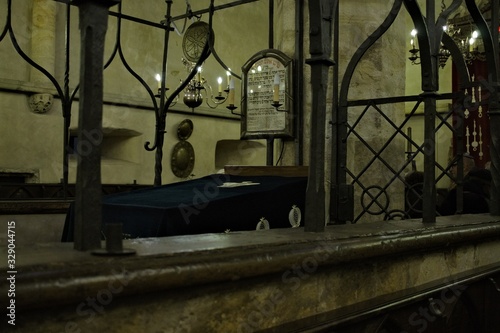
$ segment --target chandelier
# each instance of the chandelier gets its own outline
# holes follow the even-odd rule
[[[184,91],[183,101],[186,106],[193,109],[201,105],[205,99],[207,105],[211,108],[215,108],[219,105],[227,101],[232,96],[232,100],[228,101],[230,104],[234,104],[234,83],[232,79],[230,71],[226,71],[227,77],[227,84],[225,88],[222,87],[222,77],[218,77],[217,80],[218,89],[215,95],[212,87],[202,75],[202,66],[198,66],[196,70],[197,74],[188,84]],[[193,71],[195,64],[183,58],[182,61],[188,71],[189,72]]]
[[[202,65],[196,68],[196,75],[189,82],[183,91],[183,96],[182,100],[185,105],[190,108],[193,109],[202,105],[205,100],[207,106],[213,109],[227,101],[230,105],[234,105],[234,92],[235,86],[230,70],[226,71],[227,83],[223,87],[223,81],[222,77],[217,77],[217,93],[215,93],[212,87],[202,75]],[[193,71],[196,64],[189,61],[183,58],[182,61],[188,72]],[[158,97],[161,93],[161,74],[156,74],[156,79],[158,82]],[[172,107],[176,104],[179,98],[177,96],[171,104]]]
[[[485,61],[486,59],[482,41],[477,30],[470,28],[470,32],[463,34],[461,28],[457,28],[451,24],[442,27],[445,33],[446,33],[454,40],[467,64],[471,64],[475,60]],[[414,28],[411,33],[410,46],[409,51],[410,55],[408,58],[411,62],[412,65],[416,65],[420,64],[419,50],[416,45],[418,31]],[[438,54],[439,67],[444,68],[451,53],[442,42]]]
[[[460,27],[453,24],[444,25],[442,28],[444,33],[450,36],[458,47],[463,57],[467,64],[471,64],[475,60],[485,61],[486,58],[482,41],[478,32],[472,23]],[[409,52],[410,54],[409,59],[413,65],[418,65],[420,62],[419,50],[416,46],[418,33],[416,29],[411,30],[410,48]],[[452,53],[441,42],[438,54],[438,59],[440,68],[444,68],[448,59]],[[443,0],[441,4],[441,12],[446,11],[446,6]]]
[[[206,43],[210,45],[210,50],[213,54],[214,32],[210,30],[210,25],[202,21],[196,21],[187,28],[183,35],[182,48],[184,56],[181,60],[188,74],[191,78],[182,91],[183,95],[182,100],[187,107],[194,110],[205,102],[207,106],[213,109],[226,102],[230,105],[226,107],[232,111],[237,108],[234,105],[234,92],[235,86],[232,72],[230,68],[227,68],[226,73],[227,81],[223,87],[223,77],[217,77],[217,89],[216,93],[206,78],[202,76],[203,68],[203,64],[198,63]],[[156,79],[158,82],[158,96],[161,96],[161,90],[162,78],[160,74],[156,74]],[[179,101],[179,95],[176,95],[170,106],[174,106]],[[180,86],[184,82],[180,80]]]

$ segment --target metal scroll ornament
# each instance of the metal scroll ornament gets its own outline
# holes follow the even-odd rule
[[[171,157],[171,168],[174,175],[180,178],[186,178],[190,176],[193,170],[195,161],[195,155],[193,147],[188,141],[180,141],[174,146],[173,151]]]

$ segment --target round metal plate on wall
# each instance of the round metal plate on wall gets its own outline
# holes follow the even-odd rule
[[[209,31],[210,31],[208,22],[197,21],[189,26],[184,35],[182,45],[183,52],[186,60],[193,62],[197,62],[200,57],[203,50],[208,39]],[[211,31],[210,36],[210,45],[214,45],[214,39],[215,39],[213,31]]]
[[[195,154],[193,146],[187,141],[180,141],[174,146],[171,157],[171,169],[175,176],[182,178],[186,178],[190,176],[193,170],[195,161]]]
[[[180,140],[187,140],[191,135],[193,131],[194,126],[192,121],[189,119],[185,119],[178,125],[177,130],[177,135]]]

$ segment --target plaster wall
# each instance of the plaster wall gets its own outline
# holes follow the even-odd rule
[[[51,112],[46,114],[36,114],[29,111],[28,96],[21,94],[2,92],[0,100],[0,132],[2,133],[0,143],[0,158],[1,168],[8,171],[33,173],[41,181],[58,182],[62,174],[62,142],[63,121],[61,114],[60,105],[56,104]]]
[[[155,140],[155,115],[153,109],[153,100],[146,88],[125,67],[130,67],[155,94],[158,86],[155,75],[161,73],[164,39],[164,30],[123,19],[121,39],[117,41],[117,18],[110,17],[106,38],[105,59],[111,63],[104,71],[103,131],[97,134],[103,141],[102,183],[127,183],[152,184],[155,171],[155,152],[145,151],[144,144],[148,141],[153,144]],[[37,182],[59,182],[63,173],[63,122],[61,101],[54,97],[50,110],[45,113],[33,113],[29,106],[29,97],[34,93],[56,95],[56,91],[48,79],[32,68],[14,49],[9,34],[0,43],[0,87],[5,89],[0,94],[0,131],[2,135],[0,142],[0,170],[11,172],[33,172]],[[78,25],[78,9],[71,5],[71,34],[69,49],[69,73],[65,73],[65,43],[66,5],[50,0],[18,0],[13,5],[13,30],[22,51],[32,58],[38,60],[62,87],[67,74],[71,93],[76,88],[79,80],[80,54],[80,41]],[[187,178],[199,177],[218,171],[215,164],[217,143],[221,140],[239,141],[240,135],[240,120],[223,106],[211,109],[205,105],[192,110],[182,104],[182,95],[167,114],[165,143],[163,149],[162,183],[169,183],[182,180],[174,175],[170,168],[170,156],[174,146],[179,142],[176,126],[187,117],[194,122],[194,132],[188,140],[195,150],[195,164],[192,174]],[[236,75],[241,75],[241,65],[254,54],[267,47],[268,20],[261,13],[266,11],[268,5],[263,2],[257,2],[218,11],[214,15],[215,48],[219,57]],[[189,73],[181,60],[184,56],[182,50],[183,33],[197,18],[175,20],[175,30],[170,33],[167,63],[166,85],[171,93]],[[165,1],[139,1],[123,0],[122,13],[154,23],[160,23],[166,13]],[[226,72],[212,55],[203,66],[202,75],[213,88],[217,90],[217,77],[222,76],[226,82]],[[223,151],[220,154],[233,155],[234,164],[265,164],[265,151],[259,149],[251,154],[251,159],[246,157],[247,152]],[[71,106],[71,134],[75,136],[78,126],[78,99]],[[186,13],[185,1],[174,1],[171,15],[176,16]],[[69,181],[74,183],[76,176],[76,156],[69,156]],[[0,2],[0,27],[6,24],[7,2]],[[191,10],[197,11],[208,7],[209,2],[191,2]],[[236,81],[236,102],[239,107],[240,83]],[[118,41],[123,49],[122,55],[114,52]],[[208,14],[203,14],[200,20],[208,22]],[[231,1],[219,1],[218,5]],[[117,5],[110,10],[118,11]]]

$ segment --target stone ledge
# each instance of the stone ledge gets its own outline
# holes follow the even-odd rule
[[[124,242],[124,247],[136,249],[138,255],[118,257],[100,257],[72,249],[72,243],[40,244],[16,249],[16,300],[21,308],[37,308],[49,304],[64,304],[82,300],[82,292],[91,295],[107,287],[109,281],[119,278],[131,281],[122,294],[132,295],[205,285],[211,283],[226,283],[284,272],[298,263],[313,261],[318,268],[348,263],[394,258],[406,254],[422,253],[437,250],[447,251],[460,244],[473,244],[500,239],[500,222],[498,218],[487,215],[464,215],[437,219],[437,224],[424,224],[415,220],[395,221],[354,225],[339,225],[326,227],[326,233],[306,233],[301,229],[278,229],[263,231],[233,232],[226,234],[211,234],[128,240]],[[5,261],[0,267],[3,271],[8,271]],[[6,248],[2,248],[2,256],[7,257]]]
[[[57,200],[12,200],[0,201],[0,214],[4,215],[11,214],[64,214],[67,212],[72,200]]]

